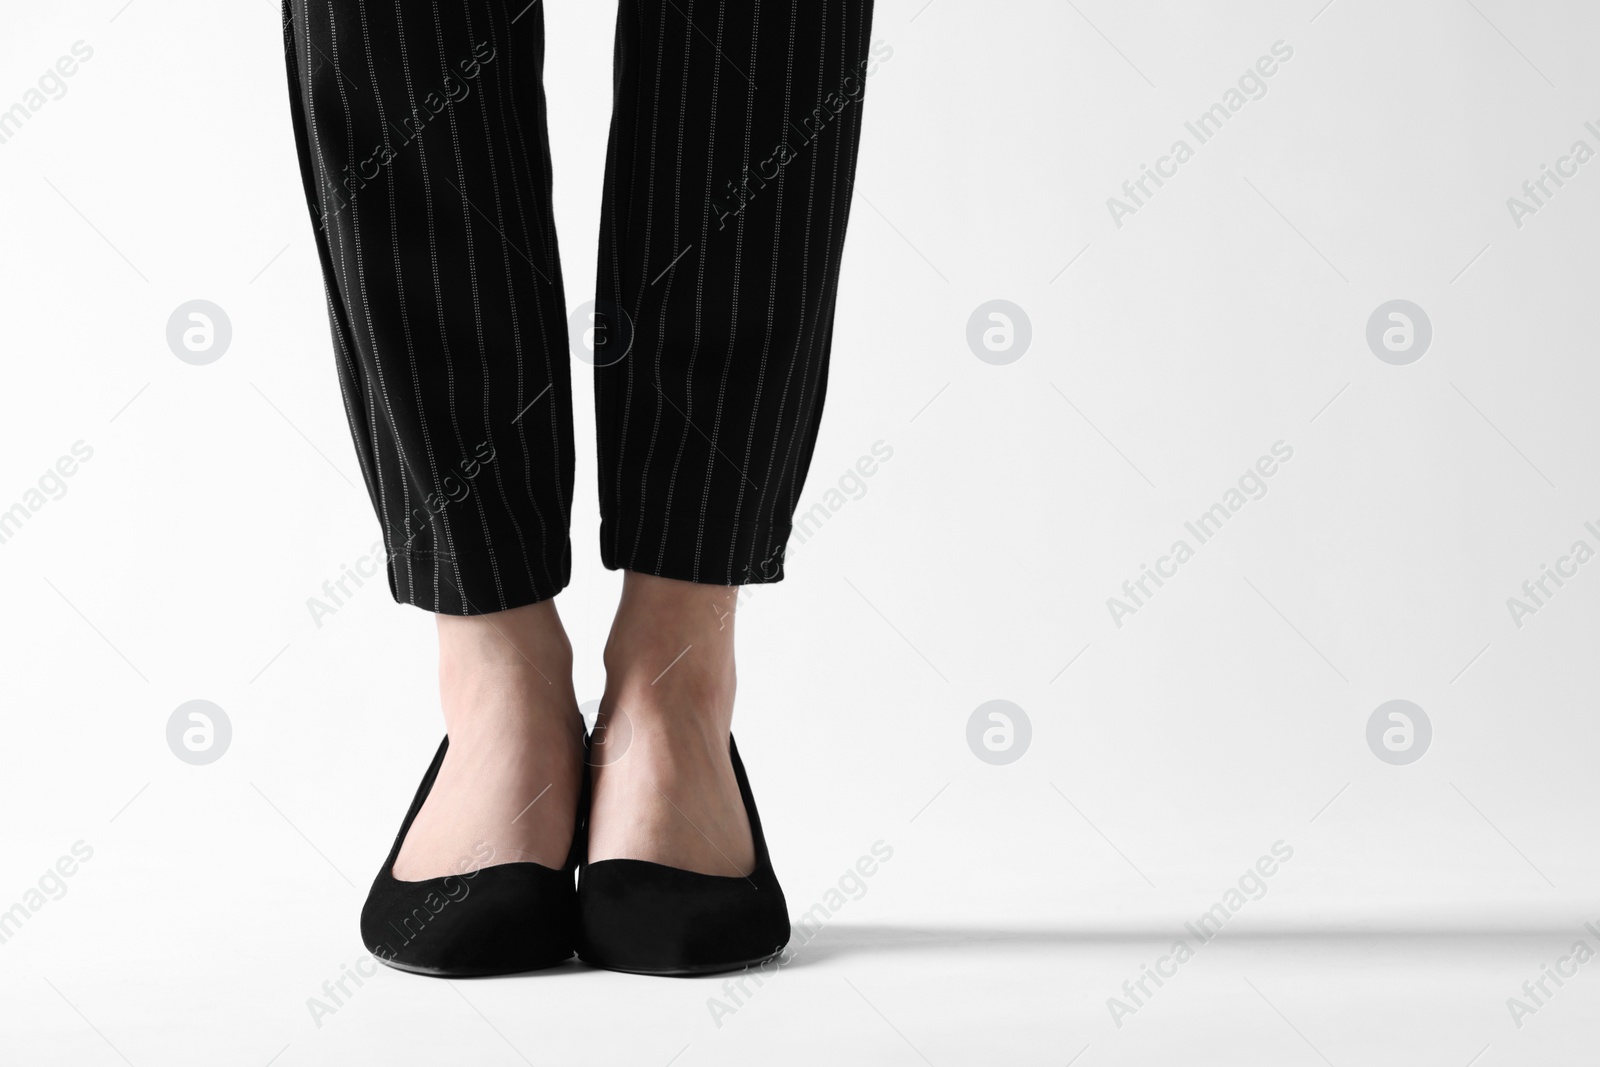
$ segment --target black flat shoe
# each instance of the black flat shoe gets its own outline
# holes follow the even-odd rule
[[[774,873],[745,769],[730,736],[729,752],[752,834],[756,864],[750,876],[713,876],[636,859],[609,859],[580,867],[578,893],[581,933],[579,955],[585,962],[608,969],[648,975],[683,976],[718,973],[760,964],[778,955],[790,939],[790,927],[783,893]]]
[[[587,773],[580,796],[573,843],[564,868],[557,870],[530,861],[491,865],[467,873],[414,881],[395,880],[392,869],[409,828],[431,790],[449,745],[446,737],[422,781],[393,846],[370,891],[360,919],[362,939],[375,958],[392,967],[408,972],[441,977],[470,977],[530,971],[558,964],[574,955],[578,930],[573,873],[582,859],[588,801]]]

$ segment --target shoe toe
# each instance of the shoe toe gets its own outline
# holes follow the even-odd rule
[[[580,923],[583,934],[579,953],[586,961],[612,969],[650,974],[698,974],[737,969],[771,958],[787,944],[790,931],[783,895],[775,879],[757,874],[747,878],[711,876],[638,860],[621,859],[596,862],[583,869],[579,892]]]
[[[571,957],[576,947],[576,919],[571,874],[531,863],[515,863],[488,867],[463,875],[407,883],[380,876],[361,914],[361,930],[364,942],[377,959],[399,969],[428,974],[460,976],[512,973],[550,966]]]

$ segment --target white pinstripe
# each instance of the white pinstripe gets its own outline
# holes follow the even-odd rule
[[[431,190],[431,181],[420,122],[416,141],[423,184],[430,257],[435,293],[435,299],[451,394],[453,398],[453,368],[444,327],[444,311],[438,281],[439,274]],[[409,51],[400,0],[395,0],[396,24],[410,116],[415,120],[419,115],[409,60]],[[433,514],[430,508],[430,524],[436,519],[444,527],[449,555],[458,589],[464,589],[465,585],[455,547],[453,533],[445,508]],[[420,416],[426,411],[413,351],[411,369],[412,384]],[[432,443],[432,435],[425,432],[426,449],[434,487],[441,485]],[[444,612],[439,580],[439,562],[436,553],[433,561],[435,613]],[[450,407],[451,420],[454,424],[453,401]]]
[[[861,95],[830,84],[835,56],[840,79],[861,73],[849,63],[865,39],[872,0],[791,0],[782,102],[756,99],[762,0],[730,12],[727,0],[719,0],[714,39],[697,25],[695,0],[656,0],[656,25],[648,25],[644,0],[620,0],[619,64],[600,258],[612,274],[601,286],[638,336],[656,331],[649,364],[640,352],[617,371],[597,372],[600,447],[603,511],[609,527],[607,565],[637,569],[654,556],[654,572],[718,585],[771,579],[771,572],[754,573],[759,553],[781,549],[816,441],[851,199],[861,114],[842,115]],[[502,572],[499,557],[515,539],[534,601],[565,581],[569,482],[570,396],[563,387],[549,403],[549,457],[539,455],[521,417],[533,406],[526,346],[539,343],[547,379],[534,402],[566,379],[564,318],[544,306],[548,297],[563,305],[549,190],[550,173],[543,89],[536,77],[530,102],[518,99],[519,55],[503,0],[487,0],[475,17],[467,0],[449,9],[431,0],[432,38],[450,102],[419,102],[404,19],[408,0],[394,0],[394,38],[366,12],[365,0],[326,0],[328,39],[310,25],[304,0],[284,0],[290,54],[310,68],[313,51],[331,61],[344,124],[343,151],[323,152],[339,140],[334,125],[319,131],[311,76],[292,71],[308,188],[324,222],[318,237],[329,269],[324,288],[342,367],[343,402],[391,557],[396,596],[422,606],[415,570],[419,564],[433,571],[433,611],[501,611],[528,600],[516,571]],[[459,455],[469,454],[463,424],[472,421],[470,368],[459,382],[452,349],[461,346],[469,292],[480,375],[483,431],[493,440],[495,411],[514,401],[524,494],[513,511],[505,462],[492,468],[497,501],[483,484],[469,491],[483,541],[461,540],[470,523],[433,504],[445,484],[443,424],[435,442],[426,407],[441,404]],[[355,179],[356,143],[369,136],[375,121],[384,158],[393,290],[365,268],[372,235],[363,233],[357,195],[376,179]],[[740,322],[744,305],[759,300],[759,277],[745,278],[744,252],[757,255],[764,233],[746,228],[753,187],[765,191],[774,183],[766,320],[757,357],[753,323]],[[404,271],[420,269],[421,235],[402,244],[402,223],[413,229],[419,183],[439,336],[431,344],[415,332],[409,293]],[[475,47],[473,80],[485,69],[475,124],[457,107],[455,66],[448,51],[464,32],[469,44],[478,43],[474,23],[485,24],[498,66]],[[426,129],[442,110],[446,115],[455,167],[438,175],[461,197],[461,230],[455,230],[449,205],[436,212]],[[806,118],[800,149],[813,148],[806,171],[789,171],[797,102],[795,70],[802,46],[817,49],[817,104]],[[742,102],[721,92],[722,63],[740,69],[723,47],[737,48],[749,32],[742,148],[736,140],[716,156],[723,109],[734,112]],[[684,244],[685,159],[691,136],[707,150],[699,242]],[[693,433],[708,442],[691,550],[687,518],[678,516],[677,484]],[[386,79],[400,72],[410,116],[403,151],[416,147],[418,172],[399,169],[380,85],[394,98],[401,88]],[[376,113],[339,68],[357,32],[350,16],[357,13]],[[668,5],[684,16],[681,85],[665,84]],[[662,91],[680,92],[669,226],[660,135],[674,136]],[[481,223],[493,227],[500,240],[504,296],[477,260]],[[672,319],[679,261],[698,244],[693,303]],[[709,332],[727,329],[715,395],[699,362]],[[774,125],[780,130],[778,172],[752,169],[752,149]],[[407,373],[397,351],[403,339],[409,365],[414,416],[390,393],[386,379]],[[529,249],[536,238],[550,276],[529,261],[535,277],[527,278],[510,254],[522,255],[514,232]],[[684,418],[669,470],[656,471],[657,456],[667,463],[666,405]],[[733,206],[724,204],[713,183],[718,172],[736,165],[740,179]],[[790,177],[805,184],[805,222],[797,228],[789,200]],[[731,244],[712,245],[712,214],[735,217]],[[413,489],[429,495],[426,516],[414,532]],[[391,525],[390,493],[398,479],[405,520]],[[436,534],[431,555],[407,548],[423,531]],[[487,185],[495,202],[487,215],[472,200]],[[536,144],[527,144],[522,105],[530,104]],[[742,452],[728,445],[742,417],[747,435]],[[742,478],[735,488],[716,467],[725,460]],[[656,247],[673,260],[652,279]],[[528,551],[533,533],[542,568],[537,580]],[[553,491],[561,525],[546,510],[545,485]],[[528,298],[535,307],[526,335],[522,323]],[[414,459],[424,458],[431,485],[418,475]],[[292,39],[297,7],[306,37]],[[643,402],[646,381],[656,389],[653,405]],[[822,170],[830,172],[830,189],[818,191]],[[769,54],[764,70],[773,77],[778,56]],[[448,610],[441,586],[455,585]],[[537,463],[552,461],[549,482]],[[767,0],[768,22],[781,17]],[[636,419],[632,407],[637,392],[642,405]],[[830,200],[823,220],[818,197]],[[765,467],[759,486],[749,475]],[[397,41],[399,64],[389,59]],[[659,537],[653,554],[646,541]]]
[[[499,94],[512,117],[509,127],[521,154],[524,170],[528,175],[530,189],[537,189],[548,168],[548,161],[541,155],[539,169],[534,168],[523,132],[523,121],[517,105],[514,52],[510,46],[515,34],[508,22],[505,28],[508,59],[510,88],[507,92],[497,71],[495,77]],[[559,264],[552,255],[552,242],[547,231],[547,222],[541,198],[536,200],[534,216],[538,226],[537,233],[546,271],[553,283],[559,272]],[[497,58],[500,54],[500,40],[495,30],[494,13],[497,9],[504,16],[505,6],[499,2],[490,4],[491,33],[496,35],[492,39]],[[543,97],[542,84],[535,83],[536,103]],[[535,119],[542,127],[544,120],[543,112],[536,106]],[[524,240],[528,240],[524,221]],[[506,125],[502,114],[502,125]]]
[[[484,423],[489,425],[488,367],[477,269],[476,252],[465,163],[461,150],[459,126],[453,105],[444,108],[451,134],[451,145],[455,159],[459,193],[462,200],[462,221],[478,351],[484,383]],[[480,519],[486,558],[490,565],[500,609],[504,610],[509,606],[500,576],[498,557],[494,549],[486,512],[481,494],[471,494]],[[459,426],[455,396],[454,368],[446,336],[441,298],[440,306],[442,343],[446,356],[448,409],[459,455],[467,455],[467,447]],[[431,5],[441,73],[447,77],[451,74],[437,0]],[[461,590],[464,614],[468,612],[464,585]],[[502,503],[510,509],[501,484]],[[440,291],[436,276],[436,293]]]
[[[396,214],[395,179],[392,168],[386,168],[389,190],[390,243],[404,338],[412,373],[414,391],[416,379],[416,357],[407,309],[398,240],[398,222]],[[357,0],[370,81],[383,135],[385,149],[390,148],[388,123],[377,78],[364,0]],[[373,360],[376,374],[382,387],[384,375],[374,335],[373,342]],[[431,442],[426,430],[426,415],[419,393],[416,397],[419,420],[423,427],[425,441]],[[408,507],[406,527],[408,539],[403,549],[406,555],[408,571],[411,565],[409,550],[411,516]],[[430,445],[428,452],[429,466],[434,478],[438,477]],[[406,459],[401,456],[402,470],[410,470]],[[357,217],[352,214],[352,228],[357,224]],[[399,438],[396,432],[397,454],[399,450]],[[437,566],[437,552],[434,559],[434,570]],[[437,550],[437,537],[432,546]],[[355,211],[354,198],[350,208]]]
[[[508,239],[505,235],[505,221],[496,156],[493,150],[494,141],[489,122],[486,93],[478,92],[477,97],[484,138],[484,147],[488,157],[488,168],[494,200],[510,317],[515,365],[517,408],[521,408],[523,365],[521,332]],[[508,519],[516,536],[529,587],[537,591],[539,584],[533,575],[520,525],[506,495],[501,465],[492,465],[491,469]],[[480,354],[484,375],[484,429],[487,439],[493,441],[493,431],[490,413],[490,372],[480,318],[479,330]],[[471,3],[463,3],[462,10],[470,45],[476,41],[470,13]],[[525,464],[527,460],[526,442],[519,422],[516,430],[521,446]],[[483,509],[481,496],[477,499],[481,514]],[[547,571],[547,576],[552,586],[555,580]],[[547,558],[541,552],[541,558],[547,564]],[[487,537],[487,521],[485,517],[485,528]]]
[[[330,323],[341,361],[347,373],[340,377],[341,401],[353,433],[364,417],[368,427],[365,450],[360,441],[356,442],[357,457],[364,481],[369,488],[376,487],[386,555],[393,559],[392,539],[389,531],[387,502],[384,494],[375,418],[372,411],[371,398],[366,394],[344,340],[339,307],[334,300],[333,293],[325,276],[322,281]],[[294,34],[296,19],[289,0],[282,0],[282,26],[286,43],[285,55],[294,65],[296,98],[309,91],[308,83],[299,76],[298,47]],[[358,391],[360,414],[352,406],[350,391]],[[322,180],[319,173],[316,179],[319,207],[322,202]],[[305,121],[308,138],[311,132],[309,121]]]
[[[634,365],[632,360],[625,362],[626,377],[624,395],[623,414],[618,427],[617,466],[613,481],[617,514],[622,511],[622,473],[633,397]],[[618,213],[616,207],[616,186],[619,182],[613,182],[610,221],[613,267],[613,305],[619,309],[625,307],[615,224]],[[629,155],[629,171],[626,198],[630,205],[629,224],[632,220],[631,205],[639,137],[638,127],[641,110],[639,98],[640,90],[639,80],[635,78],[634,93],[632,146]],[[619,552],[621,523],[613,523],[613,553]],[[634,0],[635,15],[642,20],[638,0]],[[597,421],[597,434],[605,432]]]
[[[786,460],[786,481],[789,491],[787,506],[789,513],[793,513],[801,482],[799,469],[805,448],[801,443],[804,433],[798,428],[812,425],[815,406],[818,400],[822,366],[821,351],[829,336],[829,324],[823,323],[824,312],[830,308],[829,296],[837,282],[830,283],[830,277],[836,277],[837,263],[834,256],[835,230],[839,191],[838,170],[841,148],[836,137],[831,162],[831,189],[829,197],[829,219],[826,231],[826,246],[822,268],[822,286],[810,341],[807,345],[806,365],[802,380],[801,402],[804,414],[797,424],[797,433],[792,436],[787,450],[792,459]],[[843,24],[840,30],[840,75],[842,80],[847,61],[848,10],[841,13]],[[826,83],[819,86],[819,93],[826,99]],[[815,356],[817,372],[811,370]]]
[[[541,149],[541,168],[538,172],[539,189],[543,190],[536,215],[541,227],[541,243],[550,277],[554,283],[560,281],[559,244],[552,208],[548,201],[552,170],[548,138],[542,134],[536,143]],[[553,353],[559,353],[562,360],[568,359],[565,329],[564,287],[556,283],[552,296],[562,317],[546,327],[544,352],[548,379],[553,387],[556,380],[556,371],[552,363]],[[552,404],[548,407],[552,442],[552,451],[557,469],[565,469],[561,456],[561,423],[558,406]],[[554,484],[564,537],[569,524],[569,505],[561,479],[557,478]],[[546,131],[548,123],[547,106],[541,81],[536,87],[536,120],[539,130]],[[516,109],[516,97],[513,85],[511,103],[519,144],[522,140],[520,116]],[[535,173],[530,169],[530,182]],[[523,150],[526,164],[526,148],[524,144]]]
[[[341,397],[347,419],[353,430],[361,423],[352,406],[349,391],[358,389],[361,412],[367,423],[367,446],[371,455],[357,442],[357,459],[368,487],[376,486],[386,554],[393,559],[393,549],[383,482],[376,423],[370,398],[362,388],[363,384],[345,343],[339,306],[334,299],[333,292],[324,276],[322,282],[332,330],[346,374],[341,377]],[[290,0],[284,0],[282,8],[287,57],[294,63],[296,98],[310,94],[310,80],[300,76],[297,41],[293,33],[297,20]],[[308,112],[302,100],[301,120],[306,129],[308,139],[315,136]],[[323,203],[323,178],[315,169],[319,211]]]
[[[692,424],[693,408],[693,374],[698,361],[702,337],[705,282],[705,270],[710,258],[704,251],[699,258],[696,286],[694,325],[690,355],[684,375],[685,387],[684,423],[668,484],[662,519],[657,569],[661,569],[669,536],[677,477]],[[698,247],[705,249],[708,243],[714,173],[716,137],[719,113],[720,85],[722,64],[714,58],[711,64],[713,73],[706,173],[706,190],[702,207],[702,226]],[[719,4],[718,26],[715,47],[717,57],[721,54],[726,0]]]
[[[523,462],[524,488],[539,525],[543,550],[541,554],[549,589],[556,588],[557,580],[549,570],[549,551],[552,541],[550,530],[533,490],[529,447],[521,418],[512,420],[517,427]],[[526,148],[515,107],[515,86],[508,94],[505,80],[496,69],[493,74],[497,95],[501,102],[500,113],[502,136],[509,146],[511,139],[508,124],[515,130],[517,144],[521,147],[525,171],[529,166]],[[555,380],[555,371],[551,364],[551,341],[542,298],[535,290],[533,303],[538,323],[539,341],[543,354],[548,390]],[[512,173],[511,181],[524,243],[531,245],[526,213],[522,197],[522,185],[517,178],[515,158],[508,152]],[[551,465],[554,470],[562,470],[562,461],[556,403],[552,402],[549,406],[552,436],[551,447]],[[558,476],[553,481],[561,520],[560,537],[567,537],[567,522],[562,479]],[[517,372],[516,406],[519,413],[524,412],[525,378],[519,349]],[[503,6],[491,4],[489,10],[491,42],[498,57],[502,47],[493,16],[497,8],[504,14]],[[540,241],[543,248],[542,205],[535,192],[534,214],[541,223]],[[507,47],[505,63],[514,65],[514,52],[509,46],[511,34],[509,23],[506,28]],[[535,179],[529,170],[527,186],[536,191]],[[509,109],[515,121],[506,123],[506,114]],[[545,256],[548,265],[549,253],[545,247]],[[530,287],[538,283],[531,280]]]
[[[660,308],[657,330],[657,344],[654,368],[656,396],[653,422],[640,477],[638,506],[639,514],[629,560],[630,568],[636,562],[640,545],[649,485],[649,474],[662,417],[664,398],[661,369],[666,339],[666,318],[673,279],[669,277]],[[655,72],[654,108],[651,126],[650,177],[646,223],[646,244],[643,258],[635,322],[642,323],[643,307],[649,285],[648,278],[649,238],[652,228],[654,193],[654,177],[656,166],[659,126],[660,83],[665,41],[666,0],[662,0],[659,10]],[[674,185],[674,217],[671,247],[677,249],[679,234],[679,195],[681,188],[682,136],[687,97],[680,96],[680,107],[678,154]],[[692,34],[693,0],[689,0],[686,16],[686,51],[688,43],[687,35]],[[687,65],[683,77],[687,83]]]
[[[362,380],[344,342],[343,321],[326,276],[323,285],[332,330],[347,374],[341,379],[341,396],[349,422],[354,427],[358,424],[351,416],[350,401],[342,381],[348,380],[352,389],[359,388]],[[310,75],[302,76],[298,56],[298,40],[292,40],[285,52],[294,56],[297,93],[305,97],[302,103],[302,117],[308,139],[314,144],[320,143],[310,102],[313,91]],[[375,420],[372,414],[370,400],[362,398],[370,428],[369,441],[374,453],[372,460],[377,479],[386,550],[392,558],[392,545],[387,522],[387,505],[384,496]],[[313,169],[323,227],[328,227],[327,202],[324,189],[326,179],[317,164],[320,160],[320,151],[314,156]],[[291,37],[297,19],[290,0],[284,0],[283,7],[286,36]],[[307,61],[310,56],[309,11],[301,10],[298,20],[306,29]],[[361,449],[357,446],[358,462],[361,458]],[[364,478],[367,471],[363,463]]]
[[[818,151],[810,153],[810,175],[807,185],[807,201],[806,218],[802,247],[800,306],[794,346],[789,358],[775,426],[774,446],[769,452],[767,469],[762,481],[761,497],[757,507],[757,517],[772,485],[772,469],[778,450],[776,446],[777,439],[782,436],[783,416],[788,406],[789,394],[805,333],[807,299],[809,291],[811,238],[813,226]],[[825,78],[828,3],[822,3],[821,8],[818,56],[817,90],[820,101]],[[765,524],[757,527],[768,531],[768,539],[764,549],[763,560],[771,559],[777,548],[771,541],[777,504],[782,495],[781,488],[772,497]],[[758,541],[752,536],[751,552],[745,568],[747,574],[755,567]],[[797,402],[795,435],[802,433]],[[785,144],[789,127],[786,108]],[[801,379],[803,393],[806,376],[803,372]]]
[[[729,315],[729,339],[717,397],[717,405],[710,436],[710,449],[703,486],[692,573],[694,581],[699,581],[700,567],[714,465],[717,458],[727,381],[736,343],[742,267],[742,256],[746,214],[741,210],[736,234],[731,303]],[[752,83],[746,89],[745,132],[740,174],[747,175],[749,171],[755,88]],[[759,37],[761,0],[754,0],[752,12],[751,50],[749,64],[753,77],[755,72]],[[731,583],[732,569],[730,560],[728,582]]]
[[[773,333],[776,306],[784,198],[787,166],[779,168],[772,241],[773,251],[769,280],[769,303],[766,326],[758,369],[756,388],[751,406],[749,427],[742,469],[748,468],[750,464]],[[786,144],[791,103],[798,3],[792,3],[784,93],[782,137]],[[729,584],[735,584],[733,566],[739,531],[739,519],[743,508],[746,480],[741,478],[731,524],[728,553]],[[751,531],[752,555],[758,536],[757,529]],[[767,452],[775,451],[777,442],[775,427],[773,441]],[[756,513],[759,519],[759,502]]]
[[[352,196],[349,205],[351,216],[351,232],[354,243],[357,275],[369,340],[374,354],[373,360],[398,461],[403,475],[403,504],[409,519],[409,484],[412,479],[409,465],[394,417],[392,405],[378,359],[376,336],[366,295],[365,278],[359,232],[359,210]],[[337,29],[332,4],[329,0],[328,9],[331,56],[345,124],[347,156],[354,158],[353,119],[346,94],[338,57]],[[349,292],[349,277],[344,239],[338,235],[339,256],[345,292]],[[308,100],[308,128],[316,130],[314,107]],[[306,37],[308,63],[310,59],[311,36],[307,9]],[[327,231],[331,243],[339,232],[337,227],[330,226]],[[352,317],[348,322],[354,334],[355,322]],[[317,154],[321,158],[320,147]]]
[[[681,242],[681,215],[684,144],[694,30],[694,0],[687,0],[680,94],[680,109],[677,133],[678,145],[674,181],[674,214],[672,243],[675,248]],[[677,462],[676,457],[665,497],[665,513],[670,514],[672,493],[676,480]],[[665,521],[658,547],[656,570],[662,570],[667,541]],[[646,460],[645,471],[649,469],[659,428],[660,402],[662,397],[658,394],[657,423],[652,432],[651,451]],[[663,297],[663,325],[665,321],[667,302],[676,281],[675,273],[667,279],[667,287]],[[643,508],[636,533],[632,559],[636,560],[643,528]],[[657,351],[657,379],[659,390],[661,378],[660,368],[665,329]],[[705,254],[702,244],[701,264],[698,276],[703,289]],[[698,302],[694,345],[698,348]],[[706,237],[705,224],[703,220],[702,243]]]

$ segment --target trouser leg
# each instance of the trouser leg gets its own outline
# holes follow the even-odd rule
[[[621,0],[615,50],[614,100],[602,210],[596,305],[605,322],[595,370],[603,560],[607,566],[706,583],[745,584],[779,581],[794,508],[809,465],[823,404],[840,262],[851,198],[868,61],[872,0]]]
[[[566,586],[570,572],[568,522],[573,476],[570,376],[562,286],[550,199],[550,170],[542,80],[543,8],[516,0],[284,0],[284,33],[295,134],[321,262],[344,402],[366,486],[384,531],[390,588],[396,600],[438,612],[479,615],[549,598]]]

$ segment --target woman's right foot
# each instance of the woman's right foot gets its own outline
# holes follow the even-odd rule
[[[558,869],[564,865],[572,846],[584,765],[583,725],[571,681],[572,651],[552,602],[547,601],[485,616],[438,616],[440,647],[440,687],[449,745],[433,786],[406,835],[391,872],[398,881],[420,881],[506,863],[531,862]]]
[[[572,957],[580,936],[573,872],[581,859],[587,797],[582,723],[575,706],[570,679],[570,649],[552,605],[545,602],[485,617],[439,617],[441,690],[448,732],[419,788],[363,908],[360,923],[363,941],[376,958],[397,969],[446,978],[515,973],[552,966]]]

